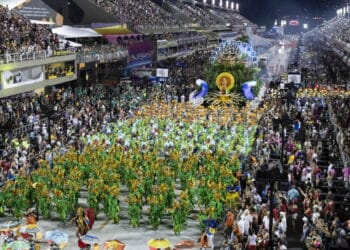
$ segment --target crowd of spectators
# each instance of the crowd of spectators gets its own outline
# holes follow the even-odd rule
[[[222,24],[226,24],[216,16],[211,13],[208,9],[205,9],[199,6],[196,6],[192,4],[183,2],[178,2],[178,1],[173,3],[169,3],[176,11],[180,12],[190,18],[191,22],[194,23],[198,24],[202,26],[208,26]]]
[[[106,88],[101,86],[84,89],[80,88],[61,90],[57,90],[49,95],[30,95],[26,97],[21,96],[2,99],[0,105],[0,113],[1,135],[0,142],[2,161],[2,165],[13,166],[11,173],[17,174],[22,165],[18,166],[18,160],[22,155],[26,159],[23,170],[29,171],[36,164],[38,159],[45,159],[47,153],[49,148],[65,148],[69,140],[82,129],[89,130],[91,129],[91,133],[98,131],[101,127],[109,119],[110,113],[110,104],[108,97],[108,92]],[[112,100],[113,109],[111,114],[118,114],[122,117],[128,116],[147,98],[151,96],[160,95],[163,91],[163,96],[177,96],[178,100],[181,95],[188,95],[194,88],[195,79],[202,76],[204,65],[209,55],[209,51],[202,51],[176,60],[168,82],[161,88],[155,88],[158,94],[150,94],[153,88],[147,88],[131,84],[116,87],[111,91],[120,98]],[[48,121],[47,115],[48,109],[59,115],[50,129],[54,143],[49,146],[48,139]],[[10,169],[6,167],[3,175],[2,180],[6,179]],[[73,140],[73,144],[77,142]]]
[[[276,103],[262,119],[257,134],[256,150],[243,166],[242,175],[236,184],[237,198],[231,211],[234,217],[232,224],[225,218],[225,246],[267,247],[269,240],[269,183],[262,185],[254,179],[257,171],[266,171],[273,167],[274,163],[271,159],[274,155],[280,155],[283,146],[285,162],[284,171],[288,172],[289,187],[287,191],[281,189],[274,195],[273,224],[273,233],[277,241],[278,249],[288,249],[287,235],[300,232],[300,236],[307,246],[318,249],[322,246],[346,247],[348,237],[350,230],[348,207],[338,203],[335,189],[339,177],[345,177],[344,170],[339,168],[339,157],[331,123],[329,123],[328,110],[325,100],[314,98],[296,100],[294,105]],[[51,162],[55,156],[73,148],[81,150],[83,146],[80,137],[108,131],[108,123],[111,111],[115,115],[117,110],[109,108],[109,95],[104,86],[95,86],[86,88],[55,89],[49,96],[44,94],[17,99],[1,100],[2,125],[7,120],[19,127],[30,125],[31,129],[17,134],[9,133],[0,135],[1,163],[1,180],[12,179],[18,174],[26,174],[38,167],[38,161],[42,159]],[[195,79],[202,77],[203,65],[210,53],[198,53],[176,61],[175,68],[168,83],[169,91],[174,91],[174,95],[180,96],[186,88],[193,90]],[[129,85],[118,87],[120,98],[113,101],[112,105],[121,109],[118,118],[123,119],[132,114],[140,103],[146,102],[151,90]],[[287,128],[283,131],[274,126],[274,119],[285,113],[289,116]],[[349,99],[343,99],[338,102],[333,101],[337,113],[347,112]],[[59,115],[52,118],[50,130],[47,118],[47,109],[51,109]],[[324,146],[329,146],[327,155],[329,163],[325,166],[321,163],[325,155]],[[287,220],[293,220],[295,228],[287,228]],[[302,230],[298,231],[298,223],[302,223]],[[322,145],[327,138],[329,145]],[[339,121],[342,127],[347,121]]]
[[[170,7],[166,8],[165,5],[161,7],[150,0],[134,1],[128,1],[124,0],[122,1],[100,0],[89,0],[103,8],[109,13],[117,17],[118,21],[135,25],[156,25],[161,26],[170,25],[179,25],[187,23],[194,23],[202,26],[225,25],[228,23],[233,24],[252,24],[249,20],[231,10],[215,9],[207,7],[179,1],[168,1],[164,4]]]
[[[329,36],[333,39],[341,40],[342,41],[346,43],[350,43],[350,30],[349,32],[350,26],[350,17],[338,17],[332,19],[321,26],[322,31],[328,36]]]
[[[32,52],[47,50],[50,46],[52,50],[58,48],[59,44],[58,36],[52,33],[43,26],[35,24],[31,24],[29,20],[13,11],[11,11],[6,7],[0,6],[0,26],[1,30],[0,39],[0,54],[25,53],[34,53]]]
[[[349,126],[350,122],[350,97],[348,96],[338,96],[336,97],[332,97],[330,101],[331,108],[334,115],[337,131],[337,139],[339,143],[340,146],[341,144],[341,151],[344,155],[345,160],[350,164],[350,130]]]
[[[110,88],[100,85],[84,88],[79,87],[64,89],[56,89],[50,94],[31,95],[26,97],[19,96],[1,100],[0,109],[1,113],[0,154],[2,168],[0,178],[1,182],[14,178],[19,174],[26,174],[38,167],[38,161],[43,160],[51,161],[54,156],[65,152],[71,149],[81,149],[80,138],[86,135],[92,135],[98,132],[105,132],[108,128],[107,122],[110,121],[110,116],[121,119],[125,119],[133,114],[141,104],[149,102],[149,98],[153,100],[158,97],[163,90],[159,88],[148,88],[132,83],[120,85]],[[118,98],[109,99],[110,93]],[[48,113],[52,114],[49,123],[48,118]]]
[[[85,44],[77,49],[77,53],[92,53],[90,52],[99,53],[111,53],[127,49],[127,46],[123,44],[114,44],[106,43],[108,44],[103,44],[96,42],[89,44]]]
[[[208,61],[210,54],[210,50],[201,50],[185,56],[177,58],[176,60],[172,61],[170,65],[165,66],[171,68],[169,72],[169,77],[166,83],[164,91],[165,91],[165,95],[174,96],[176,97],[185,96],[186,100],[191,92],[195,90],[197,87],[195,84],[196,79],[203,79],[204,77],[205,67]]]
[[[89,88],[81,88],[55,89],[50,95],[38,94],[23,97],[2,99],[0,104],[1,118],[0,154],[1,162],[1,173],[0,177],[2,182],[8,179],[13,179],[18,174],[23,174],[28,173],[38,167],[38,161],[42,160],[46,160],[50,161],[54,155],[63,153],[70,148],[79,149],[79,140],[80,136],[91,133],[99,132],[106,128],[107,122],[110,118],[111,111],[107,108],[109,104],[108,93],[104,87],[99,85]],[[122,92],[125,93],[122,102],[126,102],[126,95],[132,91],[130,90]],[[133,105],[133,101],[128,100],[129,102],[128,108]],[[51,114],[50,125],[48,119],[49,112]]]
[[[314,41],[318,40],[322,45],[324,47],[336,54],[339,58],[346,66],[350,65],[349,49],[350,47],[350,34],[349,30],[350,26],[350,16],[345,16],[343,17],[336,17],[326,22],[320,26],[313,30],[307,33],[308,37],[312,38]]]
[[[121,0],[117,1],[107,0],[90,0],[99,6],[104,9],[109,13],[116,17],[119,22],[124,23],[129,23],[133,25],[177,25],[182,24],[182,21],[175,18],[168,12],[164,9],[157,5],[153,2],[149,0]]]
[[[46,79],[50,79],[57,78],[61,77],[72,76],[75,74],[75,69],[74,64],[72,61],[71,63],[67,62],[67,63],[59,65],[52,67],[52,65],[47,65],[45,68]]]
[[[86,62],[89,61],[97,61],[101,60],[103,61],[107,61],[110,59],[119,59],[123,58],[128,57],[129,54],[127,45],[123,43],[113,44],[109,43],[105,44],[95,42],[93,43],[85,43],[80,47],[76,50],[77,54],[78,61]]]
[[[225,243],[229,249],[239,249],[243,246],[249,249],[266,249],[269,243],[270,209],[271,182],[258,177],[259,172],[272,179],[272,169],[277,168],[279,173],[288,172],[288,188],[284,187],[280,178],[278,188],[274,187],[272,230],[277,249],[287,249],[289,240],[286,236],[297,235],[305,249],[348,249],[350,241],[350,209],[348,185],[349,168],[342,165],[336,143],[332,125],[329,121],[329,114],[326,100],[318,98],[300,98],[290,105],[278,101],[270,106],[270,109],[260,122],[257,134],[256,149],[244,165],[241,178],[234,189],[240,191],[240,196],[236,201],[234,209],[229,211],[225,217]],[[276,122],[280,116],[287,120],[283,131]],[[276,164],[280,159],[283,146],[283,165]],[[228,216],[233,216],[235,222],[228,222]],[[340,189],[345,194],[340,195]]]

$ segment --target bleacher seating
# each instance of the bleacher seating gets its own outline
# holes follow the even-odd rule
[[[0,6],[0,26],[1,30],[0,37],[0,54],[29,53],[51,49],[52,50],[59,48],[59,43],[58,36],[52,33],[42,25],[35,24],[31,24],[29,20],[5,7]]]
[[[175,18],[168,12],[156,4],[149,0],[120,0],[116,1],[108,0],[89,0],[104,9],[109,13],[115,16],[117,20],[122,23],[127,23],[133,25],[178,25],[183,23],[182,21]]]

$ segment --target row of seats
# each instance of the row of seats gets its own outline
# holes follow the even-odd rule
[[[163,26],[182,25],[186,23],[196,23],[202,26],[223,25],[228,23],[239,24],[247,23],[251,24],[247,19],[236,13],[231,10],[217,9],[195,5],[178,1],[168,1],[161,6],[150,0],[121,0],[117,1],[113,0],[89,0],[91,1],[109,13],[116,17],[119,22],[126,23],[136,26],[139,25],[154,25]],[[188,22],[177,15],[179,13],[183,16],[187,17]]]

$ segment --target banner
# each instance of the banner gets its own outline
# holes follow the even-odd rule
[[[59,25],[63,25],[64,19],[64,17],[41,0],[26,0],[25,2],[19,5],[14,9],[18,11],[22,14],[22,15],[31,20],[35,20]]]
[[[152,62],[155,50],[155,45],[148,41],[141,41],[143,42],[134,43],[130,45],[129,45],[128,49],[129,55],[127,64],[127,68],[134,68],[139,67],[153,63]]]
[[[25,68],[2,72],[2,76],[3,84],[2,89],[6,89],[10,88],[17,87],[38,82],[44,81],[44,74],[42,66],[39,66],[35,67]]]

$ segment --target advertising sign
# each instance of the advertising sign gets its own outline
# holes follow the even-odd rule
[[[292,83],[296,84],[300,84],[301,82],[301,74],[288,74],[288,83],[294,82]]]
[[[289,23],[290,26],[299,26],[299,24],[300,24],[298,20],[290,20]]]
[[[129,55],[127,64],[127,68],[135,68],[151,64],[153,59],[155,48],[155,46],[151,43],[147,41],[141,41],[143,42],[134,43],[130,45],[129,45],[128,49]]]
[[[5,89],[22,86],[24,85],[31,84],[38,82],[44,81],[44,73],[41,65],[36,67],[25,68],[8,71],[2,72],[2,88]]]
[[[169,74],[169,69],[165,68],[157,68],[156,71],[156,76],[158,77],[167,78]]]
[[[63,16],[53,9],[47,5],[47,4],[40,0],[26,0],[26,1],[16,7],[15,10],[19,11],[22,15],[31,20],[34,20],[56,24],[59,25],[63,25],[64,20]]]

